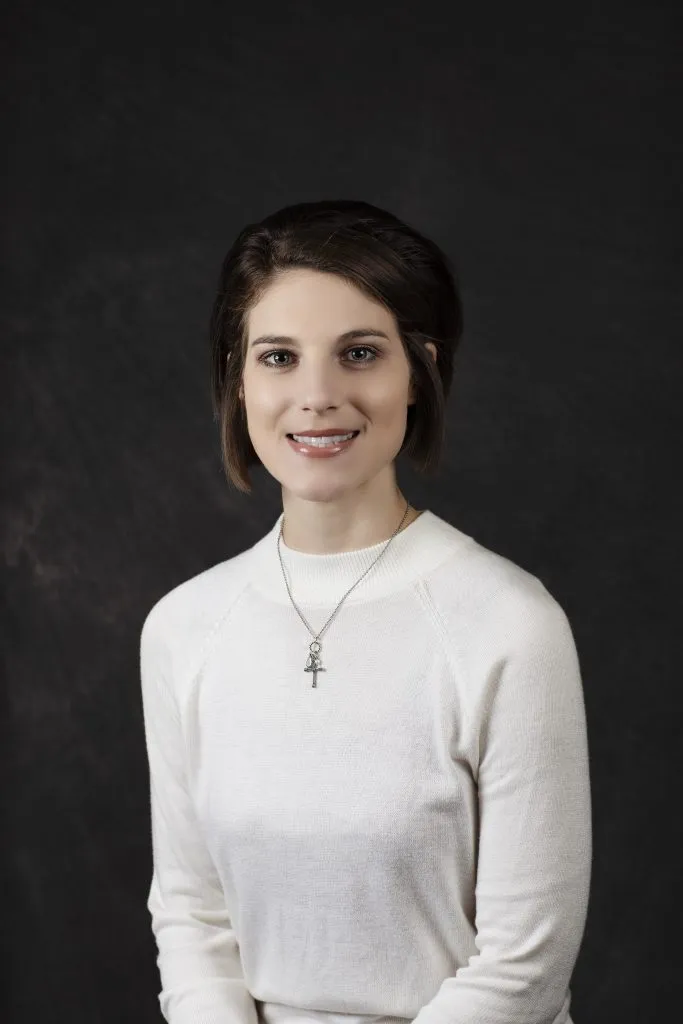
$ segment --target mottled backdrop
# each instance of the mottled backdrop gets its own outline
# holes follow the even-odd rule
[[[223,479],[208,390],[207,319],[222,255],[242,225],[292,201],[359,197],[392,209],[440,242],[459,269],[465,308],[465,332],[450,403],[447,448],[439,475],[424,479],[399,466],[405,494],[539,576],[568,612],[581,658],[588,718],[594,812],[594,866],[588,923],[572,986],[576,1024],[662,1020],[650,1001],[679,1000],[680,968],[673,962],[681,916],[672,896],[680,844],[671,778],[680,744],[681,673],[673,673],[674,638],[681,631],[674,560],[681,528],[676,475],[680,475],[682,42],[675,4],[354,4],[12,3],[2,15],[4,147],[2,320],[3,506],[4,573],[2,639],[6,684],[3,788],[9,901],[4,906],[6,1021],[84,1024],[158,1021],[155,951],[145,904],[151,869],[147,776],[138,676],[138,634],[147,609],[170,587],[259,539],[279,514],[279,488],[261,469],[251,498],[232,490]]]

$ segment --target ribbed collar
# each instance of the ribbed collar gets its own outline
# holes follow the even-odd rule
[[[473,539],[427,509],[389,542],[385,540],[375,545],[345,552],[326,554],[307,553],[290,548],[281,539],[280,551],[290,589],[297,605],[335,605],[373,562],[385,547],[384,553],[345,599],[345,604],[367,602],[409,586]],[[277,541],[284,512],[281,513],[268,533],[250,549],[248,570],[251,585],[274,602],[290,604],[277,549]]]

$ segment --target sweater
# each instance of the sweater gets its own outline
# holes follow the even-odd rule
[[[314,632],[320,631],[339,601],[382,551],[382,557],[348,595],[320,637],[319,671],[306,671],[313,637],[290,601],[276,547],[283,514],[256,544],[173,587],[147,613],[140,635],[140,675],[150,787],[152,873],[147,906],[156,943],[161,1015],[175,1024],[570,1024],[570,981],[585,927],[592,860],[591,803],[584,696],[576,646],[565,611],[537,577],[427,509],[391,541],[342,553],[314,554],[279,545],[292,596]]]

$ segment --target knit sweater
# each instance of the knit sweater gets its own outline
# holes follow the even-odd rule
[[[385,553],[347,597],[321,636],[320,672],[305,672],[312,636],[290,601],[276,547],[282,515],[255,545],[181,583],[157,601],[145,618],[140,643],[142,705],[149,767],[153,870],[147,905],[158,952],[161,1014],[172,1024],[569,1024],[570,984],[586,921],[592,858],[591,801],[584,696],[576,648],[566,613],[538,578],[427,509],[390,542],[336,554],[311,554],[279,545],[292,596],[316,634],[343,596],[385,547]]]

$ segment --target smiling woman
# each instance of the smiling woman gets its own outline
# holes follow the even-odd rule
[[[250,493],[249,468],[260,463],[279,479],[284,467],[273,461],[263,433],[255,438],[257,399],[263,398],[262,381],[251,357],[256,349],[258,366],[280,378],[270,384],[289,405],[280,434],[336,427],[372,426],[370,417],[357,407],[358,396],[340,393],[343,383],[368,375],[367,388],[389,387],[395,406],[393,457],[403,453],[421,473],[437,468],[443,441],[446,400],[451,386],[455,355],[463,332],[462,309],[453,266],[437,245],[390,213],[365,202],[341,201],[295,204],[243,229],[225,257],[211,319],[212,393],[227,477],[236,488]],[[403,502],[388,471],[377,481],[355,479],[344,488],[328,491],[324,509],[307,504],[291,476],[281,481],[290,541],[296,531],[302,548],[304,530],[316,548],[323,546],[318,516],[338,520],[331,545],[358,544],[384,536]],[[348,527],[365,521],[364,536],[357,524],[352,537]],[[346,538],[339,534],[340,522],[346,523]],[[303,396],[300,390],[312,387],[318,390]],[[357,343],[362,340],[370,344],[361,350]],[[404,404],[402,429],[399,407]]]
[[[176,586],[149,611],[141,633],[141,678],[150,773],[153,863],[148,905],[159,952],[161,1010],[170,1024],[301,1024],[483,1024],[571,1024],[569,985],[586,918],[592,846],[587,738],[581,678],[572,632],[563,610],[540,580],[429,510],[415,510],[397,488],[395,458],[404,452],[420,471],[435,468],[442,447],[446,402],[462,328],[461,302],[449,261],[437,246],[393,215],[365,202],[333,201],[293,205],[243,229],[225,257],[211,320],[212,391],[228,481],[249,493],[248,467],[260,463],[281,485],[283,510],[256,544]]]
[[[390,533],[406,505],[397,490],[393,464],[406,435],[408,410],[417,401],[410,361],[393,312],[365,291],[337,274],[304,268],[280,270],[250,309],[245,326],[247,336],[239,395],[244,407],[250,442],[261,463],[282,485],[289,546],[320,551],[324,529],[332,551],[366,546]],[[437,346],[431,341],[423,341],[423,349],[434,359]],[[335,517],[338,525],[334,536],[326,526]],[[372,346],[357,344],[362,339],[372,340]],[[335,442],[321,440],[322,436],[336,438]],[[292,462],[288,450],[299,456]],[[274,333],[285,326],[287,333]]]

